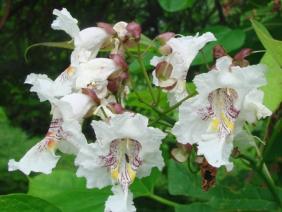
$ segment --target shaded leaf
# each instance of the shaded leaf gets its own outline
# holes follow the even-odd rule
[[[0,196],[0,211],[3,212],[11,212],[15,211],[28,212],[36,212],[40,211],[49,212],[60,212],[61,210],[48,202],[39,198],[24,194],[9,194],[11,195]]]
[[[159,3],[162,8],[166,11],[170,12],[174,12],[186,9],[192,6],[195,1],[196,0],[159,0]]]
[[[49,175],[39,175],[33,178],[30,178],[30,185],[28,194],[39,197],[48,201],[55,205],[63,211],[81,211],[79,212],[88,211],[104,211],[104,204],[111,192],[109,187],[100,190],[98,189],[87,189],[86,187],[85,178],[77,178],[74,173],[66,171],[58,170]]]

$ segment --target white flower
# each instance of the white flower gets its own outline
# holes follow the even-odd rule
[[[166,46],[171,49],[171,53],[166,56],[156,57],[155,55],[152,59],[150,63],[157,68],[158,64],[165,62],[170,69],[171,69],[169,74],[165,79],[157,78],[157,70],[153,70],[153,82],[156,86],[160,86],[170,93],[170,103],[174,104],[175,102],[180,100],[188,95],[186,89],[186,78],[188,70],[192,62],[198,53],[207,43],[211,41],[215,41],[216,39],[212,33],[208,32],[200,36],[185,36],[176,38],[172,38],[167,41]]]
[[[78,66],[81,62],[85,62],[91,59],[95,58],[99,50],[103,45],[111,36],[103,29],[99,27],[91,27],[80,31],[78,24],[77,26],[78,21],[70,15],[70,14],[64,7],[61,11],[54,9],[52,13],[58,17],[52,23],[51,27],[56,30],[62,30],[69,34],[74,41],[75,48],[71,56],[71,65],[74,67]]]
[[[51,173],[52,170],[56,165],[60,157],[54,153],[58,147],[64,153],[76,154],[82,146],[87,144],[86,139],[81,131],[81,126],[79,122],[81,121],[83,117],[91,107],[93,104],[91,99],[87,96],[83,94],[71,94],[59,99],[51,99],[53,117],[49,129],[45,137],[28,151],[20,160],[21,161],[17,162],[13,159],[9,161],[8,168],[9,166],[9,171],[19,170],[28,175],[29,175],[31,171],[36,172],[41,172],[47,174]]]
[[[77,70],[75,78],[76,78],[75,85],[77,90],[78,89],[85,88],[90,86],[93,90],[94,89],[99,99],[100,98],[101,99],[105,97],[107,93],[107,86],[108,82],[107,79],[112,73],[119,70],[120,68],[112,59],[104,58],[96,58],[84,63],[80,64],[80,65]]]
[[[204,155],[209,163],[215,167],[226,166],[228,170],[232,169],[232,164],[229,159],[233,146],[233,137],[242,127],[243,121],[253,122],[256,120],[270,115],[272,113],[262,104],[263,94],[258,88],[266,84],[264,75],[265,67],[262,65],[255,65],[244,67],[232,66],[232,58],[226,56],[216,60],[216,67],[208,73],[200,74],[195,77],[194,82],[197,87],[198,95],[186,101],[180,106],[179,113],[179,120],[175,125],[172,131],[177,137],[178,142],[183,143],[198,144],[198,155]]]
[[[115,184],[120,184],[125,194],[128,192],[129,185],[134,181],[135,177],[141,178],[150,175],[151,170],[153,167],[157,167],[161,170],[164,164],[160,149],[161,141],[166,135],[160,130],[148,126],[148,119],[142,115],[127,112],[110,118],[109,123],[101,121],[93,121],[92,124],[96,135],[97,141],[82,148],[78,154],[75,163],[79,167],[77,171],[77,176],[86,178],[87,182],[87,188],[94,188],[92,187],[102,188],[108,185]],[[110,202],[115,200],[114,196]]]
[[[120,186],[118,184],[117,186],[113,186],[112,191],[114,195],[110,196],[106,202],[105,207],[105,212],[135,212],[136,210],[136,209],[133,202],[133,196],[132,192],[124,193]]]

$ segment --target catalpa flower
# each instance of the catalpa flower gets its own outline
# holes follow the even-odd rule
[[[150,60],[151,65],[155,66],[155,70],[153,72],[153,83],[157,86],[161,87],[164,91],[169,92],[169,99],[171,104],[173,104],[187,96],[188,94],[186,90],[186,78],[188,70],[192,62],[198,53],[207,43],[211,41],[215,41],[216,39],[212,33],[208,32],[200,36],[191,36],[171,37],[175,34],[169,34],[168,40],[167,40],[165,46],[161,47],[161,51],[165,55],[160,57],[155,56]]]
[[[123,60],[121,56],[115,56],[120,58],[120,60],[115,59],[103,58],[96,58],[89,61],[85,63],[80,64],[78,67],[74,77],[75,79],[75,89],[90,88],[94,90],[98,98],[101,99],[105,98],[108,92],[107,85],[108,87],[108,77],[112,74],[127,68],[127,65]]]
[[[82,62],[86,62],[96,57],[101,47],[110,39],[111,35],[106,32],[103,28],[97,27],[91,27],[84,29],[80,31],[77,19],[73,18],[67,9],[63,8],[61,11],[56,9],[53,10],[53,14],[57,16],[57,17],[50,26],[56,30],[62,30],[69,34],[74,41],[74,45],[75,47],[72,53],[71,58],[71,66],[76,67]]]
[[[69,154],[76,154],[79,150],[80,147],[87,144],[86,138],[81,131],[81,127],[80,123],[85,115],[92,106],[93,104],[92,100],[84,94],[75,93],[73,94],[67,95],[60,99],[52,98],[50,101],[52,105],[52,111],[53,117],[48,131],[45,137],[33,147],[17,162],[14,159],[10,160],[8,166],[10,171],[19,170],[28,175],[29,175],[31,171],[36,172],[43,172],[41,173],[49,174],[56,165],[60,157],[55,154],[56,149]]]
[[[205,156],[209,164],[215,167],[226,166],[228,170],[232,169],[232,164],[229,159],[233,146],[232,142],[235,134],[242,128],[242,124],[246,121],[252,123],[261,118],[271,115],[271,111],[262,104],[263,94],[258,88],[266,84],[266,80],[264,76],[265,68],[262,64],[242,67],[232,65],[232,58],[225,56],[217,59],[215,68],[207,73],[197,75],[193,81],[197,87],[198,95],[186,101],[180,106],[179,113],[179,120],[175,125],[172,131],[177,137],[178,142],[185,144],[188,143],[198,145],[198,154]]]
[[[97,139],[96,143],[89,144],[81,149],[77,156],[75,163],[79,167],[77,171],[77,176],[82,176],[86,178],[87,182],[87,188],[102,188],[109,185],[118,184],[122,190],[114,191],[114,195],[107,200],[106,208],[109,207],[113,211],[124,211],[120,208],[129,205],[128,201],[132,201],[131,193],[128,193],[128,188],[132,183],[136,177],[141,178],[150,175],[151,170],[153,167],[157,167],[161,170],[164,166],[164,162],[160,150],[161,140],[166,136],[161,130],[151,127],[147,127],[148,123],[148,119],[143,115],[126,112],[125,113],[116,115],[110,118],[108,123],[101,121],[93,121],[92,123]],[[120,203],[124,206],[118,206],[118,199],[122,199],[126,202]],[[120,197],[124,195],[124,199]],[[133,209],[127,211],[134,211]]]

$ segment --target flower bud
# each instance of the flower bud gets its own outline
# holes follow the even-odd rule
[[[125,60],[123,56],[120,54],[111,54],[109,57],[120,67],[122,68],[120,69],[126,70],[128,69],[128,65]]]
[[[163,62],[158,63],[156,67],[156,76],[159,80],[164,81],[170,78],[172,72],[173,66],[169,63],[165,61],[161,61]]]
[[[220,45],[216,45],[213,49],[213,56],[216,60],[217,59],[221,57],[226,56],[227,54],[224,48]]]
[[[119,87],[119,83],[117,79],[113,80],[109,80],[107,85],[107,89],[113,93],[116,93],[118,91]]]
[[[110,104],[110,109],[111,109],[113,113],[118,114],[120,114],[124,112],[124,109],[121,104],[115,103],[110,103],[109,106]]]
[[[243,49],[235,55],[233,59],[239,61],[243,60],[252,53],[252,49],[249,48],[245,48]]]
[[[134,40],[140,40],[141,36],[141,32],[142,30],[140,25],[135,22],[130,22],[132,23],[128,23],[127,27],[126,25],[126,30],[127,30],[129,34],[131,34],[132,37],[136,39]]]
[[[116,33],[113,28],[112,25],[109,24],[104,22],[99,22],[98,21],[97,26],[104,29],[108,34],[113,35]]]
[[[172,48],[168,45],[164,45],[159,48],[159,52],[163,55],[166,56],[172,53]]]
[[[175,36],[175,33],[171,32],[167,32],[163,33],[157,36],[157,38],[163,45],[165,43],[170,39]]]

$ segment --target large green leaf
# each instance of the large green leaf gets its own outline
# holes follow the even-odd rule
[[[159,3],[164,10],[170,12],[174,12],[186,9],[192,6],[195,1],[196,0],[159,0]]]
[[[212,42],[207,44],[203,49],[197,56],[193,62],[192,65],[198,65],[212,62],[213,58],[212,51],[214,46],[218,44],[219,44],[223,46],[227,52],[230,52],[238,49],[244,45],[245,39],[246,36],[244,31],[240,29],[235,29],[233,30],[227,27],[223,26],[213,26],[215,27],[210,27],[205,29],[204,32],[208,32],[206,31],[212,32],[215,36],[217,40],[217,41]]]
[[[110,189],[109,187],[100,190],[96,189],[87,189],[85,183],[85,178],[77,178],[74,173],[66,171],[58,170],[49,175],[39,175],[33,178],[30,178],[30,185],[28,194],[39,197],[48,201],[55,205],[63,211],[69,211],[67,212],[78,211],[82,212],[85,211],[96,211],[94,212],[104,211],[104,205],[106,200],[111,193]]]
[[[160,171],[156,168],[155,167],[152,171],[150,176],[140,179],[136,179],[130,189],[134,193],[134,197],[149,196],[152,194],[153,194],[153,190],[156,183],[160,175]]]
[[[235,190],[227,185],[222,185],[218,179],[217,181],[217,185],[213,188],[207,192],[201,191],[201,179],[199,175],[191,173],[186,164],[181,164],[174,161],[170,159],[168,166],[168,182],[169,190],[170,194],[177,195],[183,195],[188,197],[192,199],[200,199],[202,203],[191,204],[179,207],[176,211],[194,210],[205,211],[203,210],[211,211],[220,209],[221,210],[238,210],[236,209],[245,210],[272,210],[277,208],[277,205],[273,198],[271,194],[268,190],[251,186],[246,186],[237,190]],[[228,179],[231,176],[227,176]]]
[[[8,172],[8,161],[13,158],[18,160],[24,155],[26,151],[34,145],[39,139],[33,138],[29,138],[21,129],[17,128],[11,126],[7,117],[3,109],[0,106],[0,139],[1,137],[0,147],[0,193],[5,194],[15,192],[25,192],[27,188],[27,179],[25,175],[18,171],[16,172]]]
[[[282,64],[282,41],[277,40],[272,38],[272,37],[265,27],[260,23],[254,20],[252,20],[252,25],[258,37],[265,48],[271,55],[276,61],[279,65],[281,68]]]
[[[274,111],[279,105],[282,100],[282,71],[281,67],[277,61],[276,61],[272,55],[268,49],[267,52],[263,57],[261,61],[261,63],[267,65],[268,68],[266,73],[267,85],[261,88],[264,92],[264,103],[270,110]]]
[[[0,211],[3,212],[19,212],[17,211],[26,212],[36,212],[40,211],[45,212],[60,212],[61,210],[55,206],[46,201],[39,198],[24,194],[9,194],[11,195],[0,196]]]

